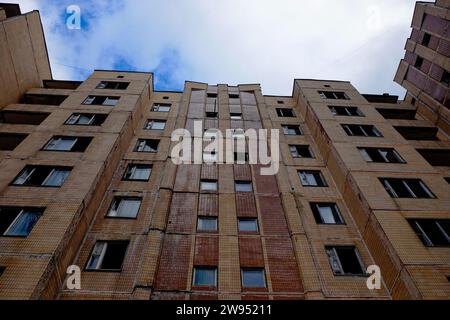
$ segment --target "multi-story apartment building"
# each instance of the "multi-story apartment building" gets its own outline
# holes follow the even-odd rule
[[[26,67],[43,70],[37,82],[25,82],[19,94],[8,96],[2,84],[0,93],[0,298],[41,299],[443,299],[450,298],[450,174],[448,125],[429,117],[418,102],[413,106],[410,92],[404,102],[391,95],[361,95],[348,81],[294,80],[292,96],[265,96],[257,83],[233,86],[186,82],[182,92],[154,91],[152,73],[97,70],[84,82],[51,80],[47,59],[35,59]],[[194,134],[194,123],[200,123],[204,129],[280,129],[280,169],[276,175],[261,175],[259,164],[174,164],[171,151],[177,142],[170,140],[174,129],[185,128]],[[36,19],[37,13],[21,15],[18,11],[3,16],[1,34],[9,41],[0,41],[1,66],[17,76],[21,73],[6,56],[16,56],[14,49],[25,40],[10,41],[16,34],[27,34],[22,19]],[[366,268],[378,264],[382,275],[381,289],[368,289]],[[67,268],[74,265],[81,269],[81,289],[69,289]],[[31,34],[29,47],[45,49],[44,36]]]

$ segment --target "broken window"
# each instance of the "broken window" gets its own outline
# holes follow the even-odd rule
[[[165,128],[166,122],[165,120],[161,120],[149,119],[146,123],[144,129],[149,130],[164,130]]]
[[[315,202],[309,204],[313,213],[315,219],[318,224],[343,224],[344,222],[339,210],[335,203],[319,203]]]
[[[406,163],[397,152],[395,149],[391,148],[364,147],[363,147],[359,147],[358,149],[365,161],[369,162],[382,163]]]
[[[242,287],[245,288],[266,288],[265,273],[263,268],[243,268],[242,270],[241,268]]]
[[[155,103],[152,107],[151,111],[154,112],[170,112],[171,106],[171,104],[165,103]]]
[[[449,72],[445,70],[444,71],[441,78],[440,82],[443,84],[448,86],[450,83],[450,72]]]
[[[156,153],[158,152],[159,140],[147,139],[138,139],[134,152],[139,152]]]
[[[123,180],[138,181],[148,181],[150,177],[152,169],[152,165],[138,164],[129,164],[127,168],[123,177]]]
[[[372,125],[342,124],[342,126],[347,135],[352,136],[376,137],[382,137],[382,135],[378,129],[374,126]]]
[[[359,254],[357,250],[354,246],[326,246],[326,252],[328,256],[331,268],[334,274],[334,275],[355,276],[359,276],[366,275],[365,269]]]
[[[214,287],[217,285],[217,268],[213,267],[194,267],[193,276],[193,286]]]
[[[326,181],[325,180],[321,172],[322,171],[304,170],[302,171],[298,171],[299,176],[302,184],[302,186],[313,187],[327,187]]]
[[[96,126],[101,126],[104,122],[106,120],[107,116],[106,114],[98,114],[78,113],[74,113],[66,120],[65,124],[68,125],[75,125]]]
[[[22,142],[27,136],[27,134],[11,133],[0,133],[0,150],[7,151],[12,151],[19,146]]]
[[[291,154],[293,158],[313,158],[313,154],[308,145],[291,145],[289,146]]]
[[[129,241],[97,241],[93,249],[86,267],[86,270],[121,271],[122,267]]]
[[[345,92],[325,91],[319,91],[319,94],[322,99],[327,99],[346,100],[351,100]]]
[[[14,180],[12,185],[19,186],[33,186],[38,187],[42,186],[49,187],[61,187],[71,172],[72,168],[68,167],[62,167],[40,166],[26,166]]]
[[[238,228],[239,232],[258,232],[258,222],[256,218],[239,218],[238,221]]]
[[[217,180],[207,179],[202,179],[200,182],[200,190],[203,191],[217,191],[218,189],[218,184]]]
[[[392,198],[435,198],[434,194],[430,190],[420,179],[413,179],[391,178],[378,178],[383,185],[386,190]]]
[[[431,40],[431,35],[429,33],[425,33],[423,37],[422,44],[424,46],[428,47],[429,44]]]
[[[450,166],[450,150],[446,149],[417,149],[417,150],[425,159],[430,165],[435,166]]]
[[[450,220],[444,219],[410,219],[408,221],[411,226],[421,240],[425,246],[430,247],[437,246],[450,247]]]
[[[130,83],[128,82],[109,81],[102,81],[97,85],[96,89],[112,89],[123,90],[127,89]]]
[[[438,129],[434,127],[419,127],[413,126],[409,127],[403,126],[395,126],[396,131],[400,133],[406,140],[416,140],[435,141],[439,139],[437,137]]]
[[[47,142],[43,149],[45,151],[55,151],[78,152],[84,152],[87,148],[91,142],[93,138],[91,137],[75,137],[59,136],[55,136]]]
[[[282,125],[282,128],[285,135],[301,135],[303,134],[299,126],[295,125]]]
[[[141,204],[142,198],[124,197],[115,197],[108,212],[107,216],[117,218],[136,218],[138,214]]]
[[[338,116],[355,116],[364,117],[364,114],[360,111],[358,107],[338,106],[329,106],[329,108],[333,115]]]
[[[252,192],[253,190],[252,186],[252,182],[250,181],[235,181],[235,191],[238,192]]]
[[[292,109],[288,108],[276,108],[276,112],[279,118],[280,117],[295,117],[294,111]]]
[[[31,208],[9,207],[0,207],[0,236],[21,237],[27,237],[30,233],[37,222],[44,212],[44,208]]]
[[[416,110],[395,109],[387,109],[377,108],[376,110],[386,119],[390,119],[411,120],[415,120],[416,112]]]
[[[36,125],[40,125],[51,113],[30,112],[18,111],[0,111],[0,123],[13,124]]]
[[[198,217],[197,225],[197,229],[198,231],[209,232],[216,232],[218,228],[217,217]]]
[[[418,69],[420,69],[422,67],[424,60],[422,57],[418,56],[417,56],[414,66],[415,67]]]
[[[121,97],[113,96],[96,96],[90,95],[84,100],[83,104],[86,105],[97,105],[112,106],[116,106],[120,98]]]

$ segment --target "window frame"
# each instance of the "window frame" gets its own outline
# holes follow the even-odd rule
[[[26,165],[16,176],[9,185],[15,187],[41,188],[59,188],[63,187],[70,175],[74,167],[57,166],[43,165]],[[51,169],[44,179],[40,185],[34,184],[26,184],[26,180],[27,182],[38,169]],[[47,185],[45,184],[56,170],[67,172],[67,175],[61,185]],[[25,173],[24,171],[28,169],[30,171],[25,178],[25,182],[21,184],[16,183],[20,176]]]
[[[259,234],[259,225],[258,218],[254,217],[238,217],[237,220],[237,224],[238,233],[249,234]],[[256,230],[241,230],[241,222],[251,222],[255,221],[254,225],[256,228]]]
[[[315,159],[315,155],[310,145],[289,145],[289,150],[291,155],[293,159]],[[303,148],[307,148],[309,152],[310,156],[311,157],[306,157],[300,156],[300,154],[298,150],[298,147]],[[294,155],[292,147],[293,148],[295,148],[295,154],[297,155]]]
[[[450,247],[450,233],[447,233],[440,223],[444,222],[450,224],[450,219],[444,219],[422,218],[412,218],[407,220],[410,226],[416,235],[425,247],[434,248],[445,248]],[[447,240],[447,244],[434,244],[429,234],[426,233],[424,229],[420,224],[420,222],[425,222],[423,221],[432,222],[436,224],[437,228],[443,237]]]
[[[122,181],[130,181],[145,182],[149,181],[153,170],[153,165],[151,164],[143,164],[133,163],[129,163],[125,169],[124,173],[122,177]],[[129,170],[133,168],[130,167],[144,167],[149,169],[149,174],[147,179],[135,179],[131,178],[132,174],[131,173],[130,178],[128,178],[126,177],[128,173]],[[137,169],[133,170],[136,171],[136,170]]]
[[[216,288],[218,285],[218,268],[213,266],[195,266],[193,267],[192,278],[192,285],[193,287],[208,288]],[[206,271],[206,270],[210,271],[214,271],[214,283],[213,285],[205,284],[198,284],[196,283],[197,273],[196,271]]]
[[[297,170],[297,171],[302,187],[307,187],[322,188],[329,187],[323,174],[321,170]],[[303,183],[302,174],[309,174],[313,176],[315,181],[316,181],[316,185],[307,184],[307,185]],[[319,182],[316,178],[316,174],[317,174],[319,178]]]
[[[219,223],[218,218],[217,216],[211,216],[199,215],[201,216],[197,216],[197,227],[196,229],[198,233],[217,233],[218,231],[218,227]],[[214,229],[204,229],[200,228],[200,220],[208,220],[213,221],[215,222],[215,226]]]
[[[150,139],[142,138],[138,138],[135,146],[133,150],[133,152],[146,153],[155,154],[159,152],[159,148],[160,140],[156,139]],[[147,146],[147,141],[154,141],[155,143],[157,142],[156,148],[148,147],[152,149],[151,151],[144,151],[146,145]],[[144,145],[142,149],[141,151],[141,144],[143,143]]]
[[[17,210],[17,214],[15,215],[14,219],[12,219],[8,226],[3,233],[0,234],[0,237],[7,238],[21,238],[23,239],[29,237],[33,230],[36,226],[39,221],[44,214],[46,208],[40,207],[27,207],[1,206],[0,209],[8,208],[9,209],[13,210]],[[35,222],[31,227],[28,233],[29,234],[24,235],[12,234],[8,234],[8,233],[12,227],[16,224],[20,217],[26,213],[30,213],[30,212],[35,214],[38,218]]]
[[[430,188],[419,178],[406,178],[384,177],[380,177],[379,180],[382,185],[388,194],[394,199],[437,199],[436,195],[432,192]],[[412,197],[406,197],[402,196],[402,197],[398,195],[398,190],[395,190],[389,180],[400,180],[402,183],[405,189]],[[420,187],[422,188],[424,192],[428,194],[429,197],[418,197],[414,192],[413,188],[410,187],[407,182],[414,182],[414,181],[419,183]]]
[[[341,212],[337,203],[329,202],[310,202],[309,204],[315,220],[318,225],[346,225],[346,224]],[[331,208],[331,210],[335,223],[329,223],[325,222],[320,209],[322,207],[327,207]],[[318,221],[318,218],[320,218],[320,221]]]
[[[142,207],[143,198],[141,197],[118,196],[114,196],[108,209],[104,218],[107,219],[133,220],[137,220]],[[134,216],[119,216],[120,209],[123,208],[122,203],[122,201],[139,201],[139,206],[137,209],[136,215]],[[114,207],[116,207],[115,211],[117,215],[111,215],[111,211],[112,212]]]
[[[267,287],[267,282],[265,268],[241,268],[241,287],[244,289],[266,289]],[[245,276],[244,276],[246,272],[253,272],[257,271],[262,273],[262,275],[263,285],[256,285],[246,286],[245,283]]]
[[[343,277],[367,277],[368,275],[366,271],[366,267],[357,247],[353,245],[329,245],[325,247],[325,253],[326,253],[330,268],[334,276]],[[341,259],[337,253],[336,249],[352,249],[358,262],[362,272],[357,274],[351,273],[346,273],[344,270]],[[342,273],[336,273],[336,269],[332,266],[331,258],[329,254],[329,250],[333,250],[334,256],[335,257],[341,272]]]
[[[164,119],[147,119],[146,121],[143,129],[146,130],[153,130],[160,131],[160,132],[165,130],[166,128],[167,121]],[[157,128],[153,128],[153,125],[156,123],[160,123],[164,124],[163,128],[161,129]]]
[[[97,272],[116,273],[120,273],[123,271],[123,267],[126,259],[130,243],[130,241],[128,240],[97,240],[91,250],[85,265],[84,270],[86,272]],[[107,248],[110,243],[121,243],[125,244],[126,242],[126,248],[124,252],[122,261],[120,269],[106,269],[96,268],[94,269],[88,268],[92,258],[92,256],[96,247],[98,243],[103,243],[107,246],[102,249],[101,258],[98,263],[99,265],[103,264],[103,261],[106,254]]]
[[[368,163],[374,163],[395,164],[406,164],[406,162],[401,156],[395,148],[385,147],[357,147],[357,148],[361,155],[364,160]],[[385,161],[375,161],[369,153],[366,151],[370,150],[368,151],[374,151],[378,152],[379,156]],[[389,161],[388,157],[382,153],[382,151],[387,152],[385,151],[392,152],[393,156],[398,160],[395,162]]]

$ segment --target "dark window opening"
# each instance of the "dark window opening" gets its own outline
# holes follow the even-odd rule
[[[346,124],[342,124],[342,126],[344,130],[347,134],[349,136],[355,136],[374,137],[383,137],[381,133],[375,126],[371,125],[358,125]]]
[[[107,116],[106,114],[98,114],[78,113],[74,113],[67,119],[65,123],[66,125],[95,126],[101,126],[104,122],[106,120]]]
[[[326,99],[345,100],[350,100],[350,99],[346,93],[344,92],[324,91],[319,91],[319,94],[322,99]]]
[[[168,96],[164,96],[163,99],[164,100],[168,100],[170,98]]]
[[[82,104],[87,105],[97,105],[112,106],[116,106],[120,98],[121,97],[113,96],[93,96],[91,95],[86,98]]]
[[[335,106],[334,106],[329,106],[330,111],[336,116],[355,116],[364,117],[364,114],[360,111],[358,107]]]
[[[335,225],[344,224],[343,219],[337,206],[335,203],[309,203],[314,216],[316,223],[321,224]]]
[[[158,152],[159,140],[147,139],[138,139],[136,146],[134,150],[136,152],[141,152],[156,153]]]
[[[53,89],[62,89],[75,90],[83,83],[82,81],[58,80],[43,80],[43,84],[44,88]]]
[[[442,149],[417,149],[417,150],[421,155],[430,165],[435,166],[450,166],[450,150]]]
[[[427,33],[425,33],[422,41],[422,45],[428,47],[429,44],[431,40],[431,35]]]
[[[242,113],[230,113],[230,119],[233,120],[241,120],[242,118]]]
[[[217,118],[218,116],[218,112],[206,112],[206,118]]]
[[[286,108],[277,108],[276,110],[278,117],[295,117],[295,115],[292,109]]]
[[[376,110],[386,119],[398,119],[411,120],[415,120],[416,112],[416,110],[412,110],[394,109],[385,109],[377,108]]]
[[[97,241],[93,249],[89,260],[86,267],[86,270],[92,270],[115,271],[121,271],[122,267],[129,241]]]
[[[217,98],[218,96],[218,94],[216,93],[207,93],[207,97],[210,98]]]
[[[61,187],[69,175],[72,169],[71,167],[63,167],[41,166],[26,166],[13,181],[11,185],[20,186],[34,186],[57,187]]]
[[[335,246],[331,247],[327,246],[326,250],[332,270],[334,275],[351,276],[365,276],[366,272],[359,254],[356,248],[352,246]]]
[[[425,246],[430,247],[450,247],[450,220],[442,219],[410,219],[408,221],[411,226]]]
[[[446,71],[444,71],[440,81],[441,83],[447,85],[447,87],[450,83],[450,72]]]
[[[327,187],[326,181],[325,180],[321,172],[322,171],[317,171],[308,170],[304,171],[298,171],[299,176],[302,184],[302,186],[313,187]]]
[[[229,94],[229,99],[239,99],[239,94]]]
[[[0,267],[0,277],[1,277],[6,269],[5,267],[1,266]]]
[[[59,106],[67,97],[68,96],[58,95],[54,95],[34,94],[25,94],[23,100],[24,104],[43,105],[52,105]]]
[[[51,113],[30,112],[18,111],[0,111],[0,123],[13,124],[37,125],[40,125]]]
[[[277,103],[280,104],[284,104],[284,101],[280,100],[278,100]]]
[[[438,128],[432,127],[418,127],[412,126],[414,127],[395,126],[396,131],[402,135],[406,140],[417,140],[432,141],[436,141],[438,140],[437,136],[438,130]]]
[[[102,81],[97,85],[96,89],[109,89],[126,90],[128,87],[130,83],[128,82],[109,81]]]
[[[444,178],[449,185],[450,183],[450,177],[445,177],[447,178]]]
[[[384,163],[406,163],[397,152],[392,148],[359,147],[358,149],[363,157],[367,162]]]
[[[314,158],[313,154],[309,146],[307,145],[291,145],[289,146],[292,157],[297,158]]]
[[[77,152],[84,152],[87,148],[91,142],[93,138],[91,137],[75,137],[59,136],[55,136],[44,146],[43,151],[54,151]]]
[[[389,194],[393,198],[426,198],[430,199],[432,198],[436,198],[427,186],[419,179],[413,179],[391,178],[379,178],[385,189]]]
[[[6,133],[0,133],[0,151],[12,151],[22,143],[22,142],[27,136],[26,134]]]
[[[424,60],[422,57],[418,56],[417,56],[414,66],[415,67],[418,69],[420,69],[422,67]]]
[[[42,215],[45,209],[43,208],[32,208],[10,207],[0,207],[0,236],[19,237],[24,237],[28,236],[39,219]]]

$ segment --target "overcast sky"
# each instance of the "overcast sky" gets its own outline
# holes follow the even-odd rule
[[[23,13],[37,8],[41,12],[54,79],[84,80],[94,69],[113,69],[155,72],[155,89],[164,90],[182,90],[185,79],[213,84],[226,83],[232,85],[244,83],[261,83],[264,94],[290,95],[294,78],[349,80],[363,93],[388,93],[400,95],[402,99],[405,91],[393,81],[398,64],[404,53],[404,45],[410,33],[410,27],[415,1],[411,0],[186,0],[79,0],[16,0],[7,2],[20,3]],[[67,17],[66,8],[73,4],[81,8],[81,29],[69,30],[66,25]]]

